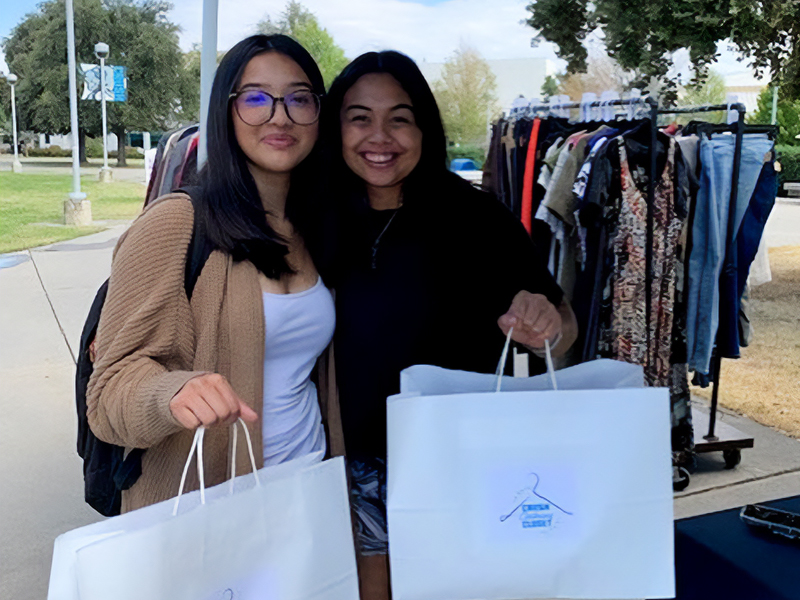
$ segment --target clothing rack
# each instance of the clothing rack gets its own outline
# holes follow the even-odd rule
[[[648,324],[654,309],[652,294],[654,278],[654,218],[653,209],[658,182],[657,171],[659,119],[662,115],[673,115],[715,112],[735,113],[735,121],[722,125],[708,125],[715,131],[728,131],[735,136],[725,251],[724,265],[729,267],[729,261],[736,262],[736,257],[732,256],[736,219],[736,207],[743,149],[744,133],[775,133],[775,126],[745,125],[746,107],[741,103],[735,102],[731,103],[673,108],[660,108],[656,100],[649,96],[621,99],[595,100],[587,102],[560,102],[552,99],[549,103],[531,103],[516,107],[510,111],[509,117],[539,117],[551,116],[568,118],[570,110],[581,109],[581,119],[588,121],[609,122],[622,115],[601,114],[599,119],[590,118],[588,109],[611,107],[628,107],[627,117],[632,120],[640,116],[650,120],[650,175],[646,190],[648,210],[645,223],[646,231],[645,281],[646,299],[645,308]],[[713,385],[710,413],[708,417],[708,430],[704,435],[695,437],[695,452],[722,451],[728,468],[735,466],[740,461],[740,449],[753,446],[753,440],[725,423],[717,423],[718,401],[722,352],[718,344],[717,350],[712,357],[711,370]],[[705,414],[697,413],[699,418],[692,417],[697,429],[705,429]],[[650,326],[646,332],[648,348],[652,344]]]
[[[657,181],[657,147],[660,116],[724,111],[728,113],[735,111],[737,120],[723,127],[735,135],[725,254],[725,265],[730,259],[736,221],[736,205],[741,164],[746,108],[742,103],[719,104],[674,108],[660,108],[656,100],[649,96],[624,99],[598,100],[587,102],[555,102],[530,104],[514,109],[510,116],[533,116],[544,111],[551,115],[566,116],[562,111],[581,109],[584,118],[587,109],[609,107],[629,107],[628,118],[635,118],[634,108],[646,113],[650,121],[650,175],[647,187],[647,204],[651,209],[647,211],[646,224],[646,272],[645,279],[646,299],[645,307],[647,323],[650,323],[653,309],[652,287],[653,279],[654,216],[653,211]],[[695,452],[722,451],[728,468],[736,465],[740,459],[740,448],[752,447],[754,441],[726,424],[717,425],[717,418],[721,355],[718,349],[712,359],[711,370],[714,382],[707,434],[695,439]],[[747,132],[769,132],[773,129],[749,125]],[[646,332],[648,348],[652,344],[650,327]]]

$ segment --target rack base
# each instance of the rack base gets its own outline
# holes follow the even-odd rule
[[[731,425],[716,419],[714,439],[706,439],[709,426],[709,414],[692,407],[692,421],[694,432],[694,452],[699,453],[722,451],[726,469],[731,469],[737,466],[741,459],[741,450],[754,447],[754,439]]]

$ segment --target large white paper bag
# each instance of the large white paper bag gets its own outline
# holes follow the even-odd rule
[[[503,600],[533,598],[674,598],[674,572],[669,399],[667,389],[633,388],[494,393],[490,392],[426,396],[399,395],[388,399],[388,522],[393,600]],[[459,374],[450,371],[448,385],[464,387],[472,384]],[[559,388],[570,388],[570,369],[557,372]],[[434,386],[429,380],[411,393],[420,394]],[[603,361],[606,368],[617,368],[613,361]]]
[[[252,474],[238,478],[233,495],[227,482],[206,491],[206,504],[199,504],[199,491],[184,497],[178,516],[172,517],[172,500],[84,528],[93,531],[71,532],[57,540],[48,600],[63,599],[96,600],[171,599],[254,598],[358,600],[358,584],[343,459],[339,458],[308,466],[308,460],[264,468],[258,472],[258,486]]]
[[[642,366],[609,359],[597,359],[558,371],[551,375],[545,374],[526,378],[502,377],[502,391],[548,391],[553,389],[553,377],[559,390],[600,390],[639,387],[644,387],[644,375]],[[416,365],[401,371],[401,395],[444,395],[471,392],[494,392],[497,386],[497,379],[495,375],[452,370],[429,365]]]

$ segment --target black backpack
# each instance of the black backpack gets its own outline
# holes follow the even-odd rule
[[[122,491],[130,488],[138,479],[141,474],[141,462],[144,449],[132,449],[125,456],[125,448],[99,440],[90,429],[87,417],[86,393],[93,366],[89,351],[96,334],[101,312],[107,295],[108,285],[107,279],[98,290],[84,325],[81,337],[76,376],[76,400],[78,419],[77,452],[84,462],[85,501],[104,516],[120,515]],[[211,246],[200,225],[199,219],[195,218],[192,238],[188,249],[184,283],[187,296],[190,300],[197,280],[204,265],[212,250]],[[185,188],[177,191],[188,193],[194,204],[200,188]]]

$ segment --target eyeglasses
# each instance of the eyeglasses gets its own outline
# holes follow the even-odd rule
[[[233,99],[236,111],[242,121],[251,126],[259,126],[271,120],[275,114],[276,106],[279,102],[283,103],[286,114],[291,121],[298,125],[310,125],[318,120],[320,112],[320,100],[318,95],[306,90],[301,90],[287,94],[282,97],[275,97],[261,89],[247,89],[237,92],[231,93],[228,98]]]

